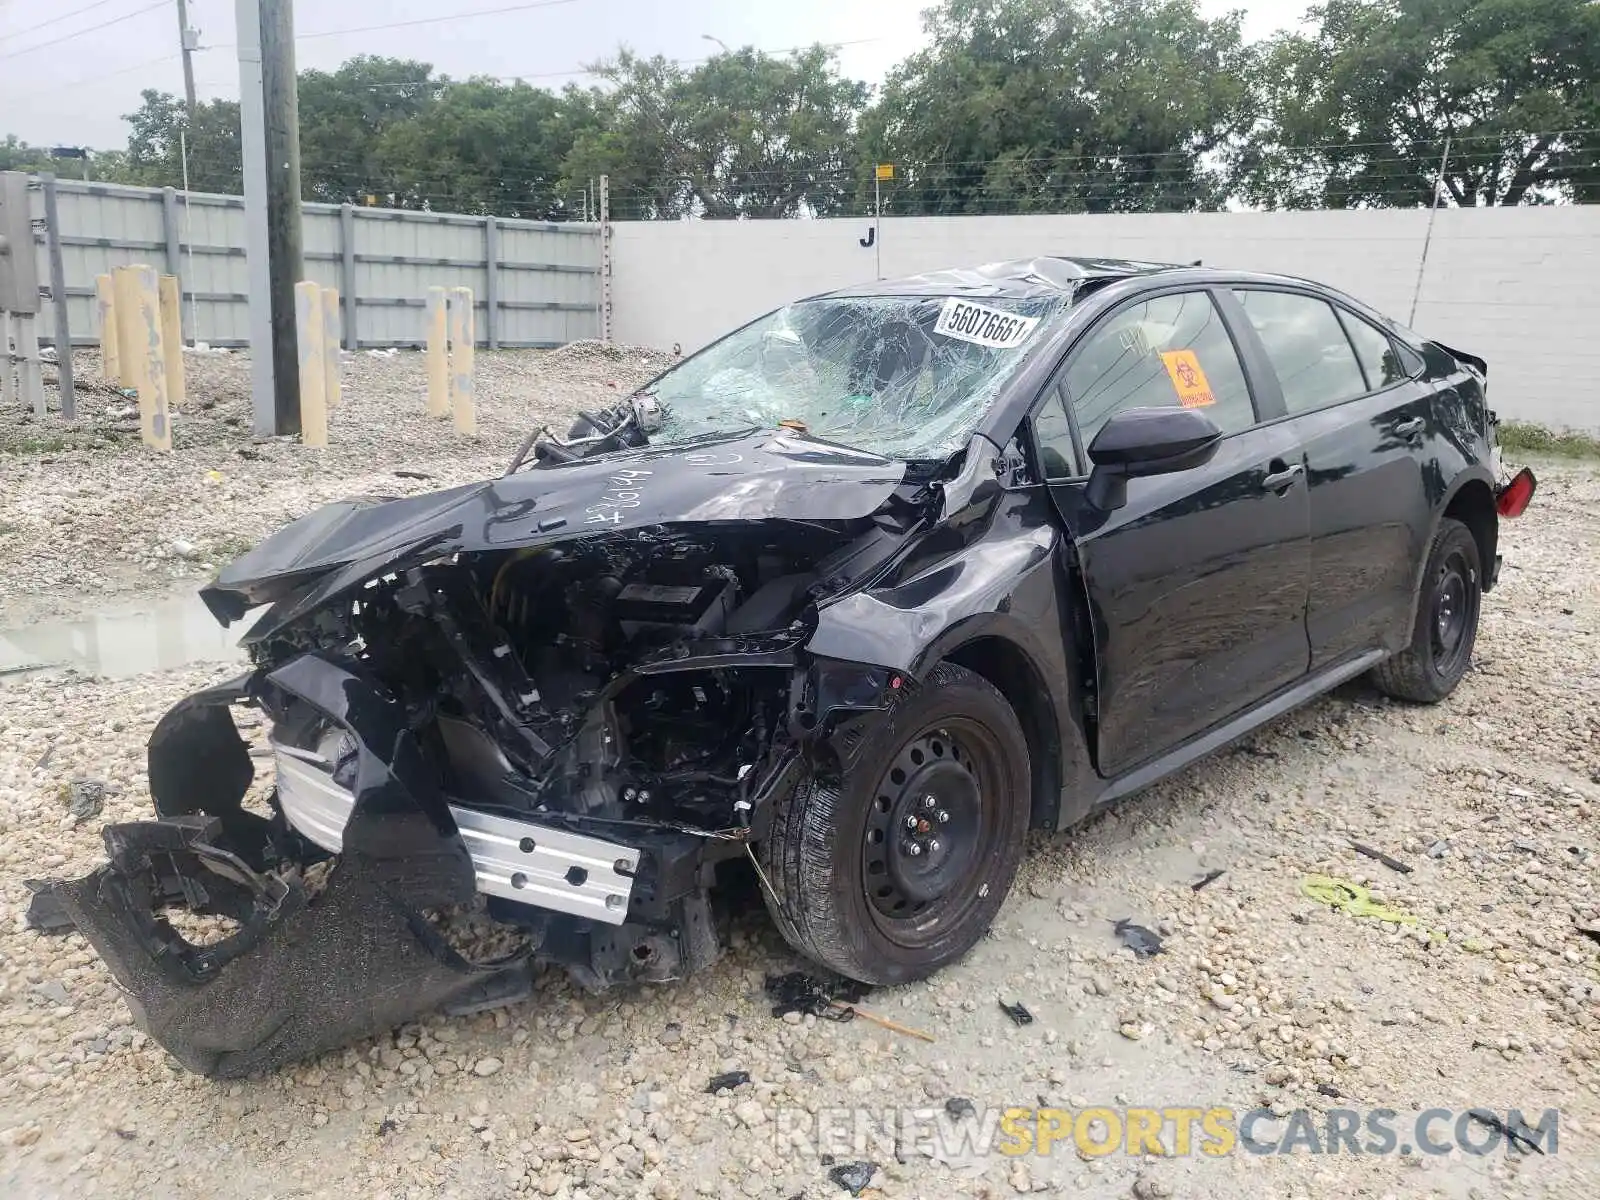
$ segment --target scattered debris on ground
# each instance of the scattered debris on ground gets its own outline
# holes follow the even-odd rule
[[[1020,1002],[1008,1003],[1002,1000],[998,1003],[1001,1010],[1016,1026],[1024,1026],[1031,1025],[1035,1019],[1029,1009]]]
[[[1352,848],[1361,855],[1379,862],[1397,872],[1404,874],[1410,874],[1413,869],[1410,865],[1381,850],[1369,846],[1360,842],[1352,841]]]
[[[1139,958],[1148,958],[1163,953],[1163,940],[1157,933],[1143,926],[1133,923],[1130,918],[1121,918],[1114,923],[1114,930],[1121,942]]]

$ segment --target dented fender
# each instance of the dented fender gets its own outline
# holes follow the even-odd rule
[[[968,502],[946,518],[944,543],[928,538],[886,583],[848,594],[819,608],[817,625],[806,650],[819,657],[884,669],[917,681],[942,660],[961,657],[976,645],[1002,643],[1028,665],[1029,683],[1008,695],[1044,760],[1036,775],[1036,822],[1064,826],[1082,818],[1100,785],[1088,748],[1084,700],[1085,684],[1074,656],[1070,617],[1079,601],[1063,568],[1062,537],[1047,496],[1038,487],[999,491],[992,483],[962,489]]]

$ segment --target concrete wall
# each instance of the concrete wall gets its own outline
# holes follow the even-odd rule
[[[478,310],[476,333],[481,345],[550,347],[600,335],[600,243],[599,225],[496,219],[493,307],[491,311],[488,217],[306,203],[303,210],[305,277],[354,295],[354,305],[344,307],[346,345],[368,347],[414,345],[424,340],[426,290],[431,286],[471,286]],[[245,204],[240,197],[177,192],[57,179],[58,208],[69,317],[74,344],[97,343],[93,322],[95,276],[122,264],[147,263],[179,277],[184,291],[182,318],[186,336],[225,347],[249,344]],[[36,233],[40,280],[49,280],[45,232]],[[47,345],[54,339],[54,318],[46,304],[39,335]],[[31,200],[39,229],[43,228],[43,198],[36,188]]]
[[[880,255],[883,277],[1033,255],[1100,255],[1236,267],[1311,277],[1338,287],[1405,323],[1409,314],[1428,218],[1425,210],[885,219],[877,246],[860,246],[872,226],[869,220],[620,223],[614,226],[613,306],[615,337],[624,343],[690,349],[792,298],[873,279]],[[1438,211],[1413,327],[1421,334],[1479,355],[1490,363],[1490,402],[1503,417],[1600,433],[1600,205]]]

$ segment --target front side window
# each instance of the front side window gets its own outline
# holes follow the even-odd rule
[[[1331,306],[1319,298],[1289,292],[1238,290],[1235,294],[1263,344],[1267,356],[1278,376],[1287,410],[1290,414],[1312,410],[1360,396],[1368,390],[1352,346]]]
[[[1067,303],[1064,295],[1025,300],[932,296],[826,297],[788,305],[715,343],[664,373],[644,390],[663,407],[664,424],[649,440],[656,445],[669,445],[700,437],[787,424],[857,449],[908,460],[943,458],[963,448],[1005,383],[1042,338],[1051,321]]]
[[[1075,350],[1066,370],[1066,383],[1084,446],[1088,447],[1101,427],[1116,413],[1130,408],[1180,406],[1201,408],[1226,435],[1251,427],[1255,415],[1246,381],[1234,344],[1210,296],[1203,292],[1187,292],[1161,296],[1127,306],[1107,319]]]
[[[1035,440],[1039,451],[1040,464],[1045,480],[1070,478],[1077,474],[1077,458],[1061,388],[1052,386],[1033,420]]]

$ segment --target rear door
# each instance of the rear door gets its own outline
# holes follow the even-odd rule
[[[1066,527],[1088,595],[1096,661],[1098,766],[1104,776],[1121,775],[1303,677],[1309,660],[1304,622],[1309,576],[1307,492],[1299,438],[1289,421],[1260,422],[1232,331],[1209,291],[1192,289],[1132,300],[1107,314],[1075,347],[1035,415],[1034,434],[1038,457]],[[1202,406],[1226,435],[1211,463],[1183,473],[1128,481],[1127,505],[1107,515],[1083,499],[1088,469],[1082,450],[1113,414],[1127,408],[1182,404]]]
[[[1432,522],[1425,477],[1435,436],[1430,387],[1411,378],[1411,356],[1372,323],[1315,293],[1251,286],[1233,291],[1275,375],[1287,416],[1305,449],[1309,484],[1311,585],[1307,613],[1312,670],[1373,649],[1398,650],[1410,641],[1414,584]]]

